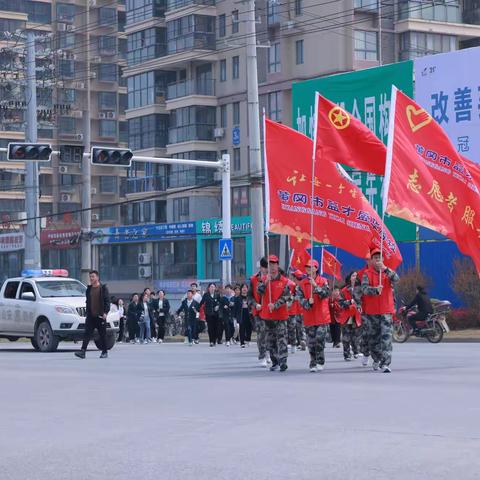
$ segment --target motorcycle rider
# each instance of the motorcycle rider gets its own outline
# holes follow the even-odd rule
[[[416,321],[425,321],[429,315],[433,313],[433,307],[430,299],[425,289],[422,285],[417,285],[416,289],[417,291],[416,295],[412,301],[405,308],[406,312],[410,309],[415,306],[417,306],[418,312],[407,318],[414,334],[418,332]]]

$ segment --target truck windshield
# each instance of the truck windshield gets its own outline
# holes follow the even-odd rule
[[[36,283],[39,293],[42,298],[69,297],[85,297],[86,288],[83,284],[75,280],[56,280],[54,281],[37,281]]]

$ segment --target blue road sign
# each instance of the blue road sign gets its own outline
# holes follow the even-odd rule
[[[219,239],[219,259],[222,260],[232,260],[233,258],[233,243],[232,239]]]

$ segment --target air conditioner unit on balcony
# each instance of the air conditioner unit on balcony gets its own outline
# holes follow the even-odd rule
[[[64,174],[68,173],[68,167],[66,166],[59,166],[59,172],[60,174]]]
[[[73,110],[70,112],[70,116],[74,118],[82,118],[83,116],[83,112],[80,110]]]
[[[151,255],[148,253],[139,253],[138,256],[138,264],[141,265],[150,265],[151,263]]]
[[[69,194],[64,194],[66,193],[62,194],[61,195],[61,201],[66,203],[71,201],[71,195]]]
[[[95,213],[92,213],[91,218],[92,221],[99,221],[100,217],[99,214]]]
[[[106,113],[106,118],[109,119],[115,119],[116,117],[116,112],[114,111],[109,111],[104,113]]]
[[[70,31],[70,32],[74,30],[74,25],[68,24],[66,26],[66,31]]]
[[[75,134],[74,139],[75,137],[75,140],[79,141],[83,141],[84,137],[84,135],[82,134]]]
[[[225,132],[224,128],[215,128],[214,131],[214,137],[217,138],[223,138],[225,134]]]
[[[101,61],[102,61],[100,56],[96,56],[92,58],[91,61],[93,63],[101,63]]]
[[[140,266],[138,269],[138,274],[139,278],[151,278],[152,274],[152,268],[149,266]]]
[[[99,112],[99,119],[104,119],[108,118],[106,116],[106,112]]]
[[[91,190],[91,195],[96,195],[97,193],[97,189],[94,187],[92,187]]]
[[[60,31],[66,31],[67,29],[67,24],[58,22],[57,25],[57,30]]]

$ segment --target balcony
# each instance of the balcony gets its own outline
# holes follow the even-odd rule
[[[153,175],[151,176],[140,177],[134,178],[127,178],[126,194],[136,194],[148,192],[166,191],[166,177],[162,175]]]
[[[215,126],[211,125],[199,124],[195,124],[193,125],[189,125],[171,128],[169,129],[168,134],[168,143],[173,144],[185,142],[206,141],[215,142],[214,134],[214,130]]]
[[[163,57],[167,54],[167,48],[165,44],[154,44],[138,49],[127,52],[127,61],[129,67],[136,64]]]
[[[215,96],[215,79],[203,79],[201,80],[186,80],[175,83],[169,84],[167,88],[167,100],[174,100],[183,97],[195,95],[208,96]]]
[[[216,46],[216,42],[215,33],[207,32],[194,32],[167,40],[167,51],[168,55],[171,55],[183,52],[189,50],[215,50]]]
[[[167,11],[170,11],[186,7],[193,6],[215,6],[215,0],[167,0]]]

